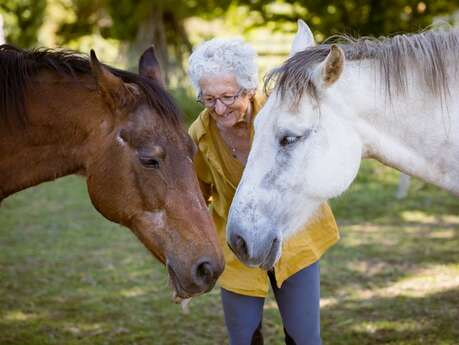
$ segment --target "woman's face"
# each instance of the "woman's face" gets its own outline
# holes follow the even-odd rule
[[[254,91],[242,91],[233,74],[229,73],[213,75],[202,77],[199,82],[201,90],[200,98],[205,103],[215,101],[215,105],[211,108],[209,107],[211,115],[217,123],[217,124],[226,128],[233,127],[239,122],[243,121],[245,113],[247,112],[251,99],[254,95]],[[239,95],[232,105],[225,105],[224,103],[233,96],[238,95],[239,91]]]

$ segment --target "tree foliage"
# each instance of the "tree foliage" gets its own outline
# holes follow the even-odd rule
[[[185,0],[165,1],[161,0],[0,0],[0,12],[5,16],[5,31],[8,41],[23,47],[30,47],[37,43],[37,32],[43,23],[47,4],[58,2],[70,13],[58,25],[57,35],[59,44],[64,45],[83,36],[97,34],[105,38],[113,38],[123,42],[124,51],[119,53],[128,56],[128,61],[137,61],[138,54],[151,44],[155,44],[163,70],[176,73],[183,71],[182,63],[192,47],[184,24],[187,18],[196,17],[211,19],[224,16],[229,8],[246,8],[248,15],[258,19],[246,22],[244,18],[234,18],[233,25],[248,26],[241,29],[249,30],[258,26],[267,26],[279,30],[292,31],[296,29],[295,21],[299,18],[304,19],[311,27],[319,41],[337,33],[348,33],[352,35],[371,35],[376,36],[396,33],[417,31],[430,25],[435,17],[452,13],[459,8],[459,2],[446,0],[296,0]]]
[[[46,7],[46,0],[22,0],[8,1],[0,0],[0,13],[4,18],[4,30],[6,37],[6,41],[22,47],[29,47],[34,45],[37,41],[37,33],[42,24],[43,24]]]
[[[231,0],[180,0],[176,1],[146,0],[133,1],[129,0],[72,0],[72,7],[76,14],[74,21],[62,24],[58,33],[64,43],[79,36],[98,32],[104,37],[114,38],[128,43],[126,49],[127,54],[133,56],[131,60],[135,62],[135,57],[150,44],[155,45],[161,65],[166,72],[178,66],[180,70],[184,56],[191,51],[192,46],[184,26],[184,21],[188,18],[196,16],[210,18],[221,15],[230,4]]]
[[[421,30],[431,25],[435,17],[451,14],[459,8],[459,2],[446,0],[387,0],[383,1],[379,0],[286,0],[271,2],[260,0],[252,0],[248,1],[239,1],[240,5],[248,6],[251,10],[261,14],[264,20],[262,26],[269,22],[273,22],[280,28],[284,22],[293,22],[299,19],[305,20],[319,37],[325,38],[331,35],[339,33],[348,33],[354,35],[368,35],[375,36],[388,35],[403,32],[412,32]],[[288,8],[279,11],[282,5],[288,5]]]
[[[254,22],[253,26],[262,26],[271,22],[276,29],[286,28],[283,24],[292,24],[300,17],[309,23],[319,40],[323,39],[333,34],[345,32],[354,35],[384,35],[400,32],[411,32],[419,30],[431,24],[434,17],[450,13],[459,8],[459,3],[446,0],[385,0],[283,0],[272,1],[260,0],[180,0],[174,1],[152,0],[71,0],[71,7],[76,14],[74,22],[62,23],[58,33],[62,39],[62,43],[79,36],[98,32],[104,37],[114,38],[128,43],[126,49],[131,61],[149,44],[154,44],[159,54],[159,59],[165,71],[182,70],[182,60],[192,50],[188,34],[183,23],[189,17],[202,17],[210,19],[222,16],[230,6],[244,6],[263,20]]]

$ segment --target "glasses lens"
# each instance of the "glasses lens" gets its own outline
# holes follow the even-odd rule
[[[215,106],[216,100],[214,99],[205,99],[204,101],[204,105],[209,108],[211,108]]]
[[[232,105],[235,101],[237,97],[237,95],[233,96],[224,96],[220,98],[221,102],[227,106],[228,106]]]
[[[197,101],[206,107],[210,108],[214,106],[215,104],[215,99],[214,99],[210,97],[203,97],[200,95],[199,97],[198,95]]]
[[[231,96],[224,96],[215,98],[211,97],[204,97],[200,96],[198,97],[198,101],[206,107],[211,108],[215,107],[217,100],[218,100],[223,104],[227,106],[230,106],[234,104],[237,99],[241,94],[243,90],[244,89],[240,89],[235,95]]]

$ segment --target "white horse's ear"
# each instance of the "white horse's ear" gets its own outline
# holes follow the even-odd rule
[[[313,34],[308,26],[303,20],[299,19],[297,22],[298,26],[298,30],[294,38],[289,56],[294,56],[297,52],[305,50],[306,48],[314,46],[315,42]]]
[[[318,65],[315,70],[313,76],[313,81],[315,85],[319,88],[325,88],[330,86],[338,80],[342,73],[344,66],[345,59],[345,55],[342,49],[337,46],[336,44],[332,44],[329,53],[323,62]]]

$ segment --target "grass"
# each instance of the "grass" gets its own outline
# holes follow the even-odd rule
[[[227,343],[218,290],[192,300],[189,314],[183,314],[179,306],[172,304],[165,271],[146,251],[129,231],[107,221],[91,207],[82,178],[69,177],[26,190],[4,201],[0,210],[0,345],[84,344],[99,345],[106,344],[205,345]],[[342,230],[342,240],[322,259],[322,332],[325,344],[348,345],[382,344],[405,345],[431,344],[448,345],[459,344],[459,199],[418,181],[413,181],[408,197],[400,201],[394,198],[398,174],[370,161],[363,165],[357,181],[350,190],[332,205]],[[266,344],[283,344],[281,322],[273,300],[270,296],[265,305],[264,329]]]

